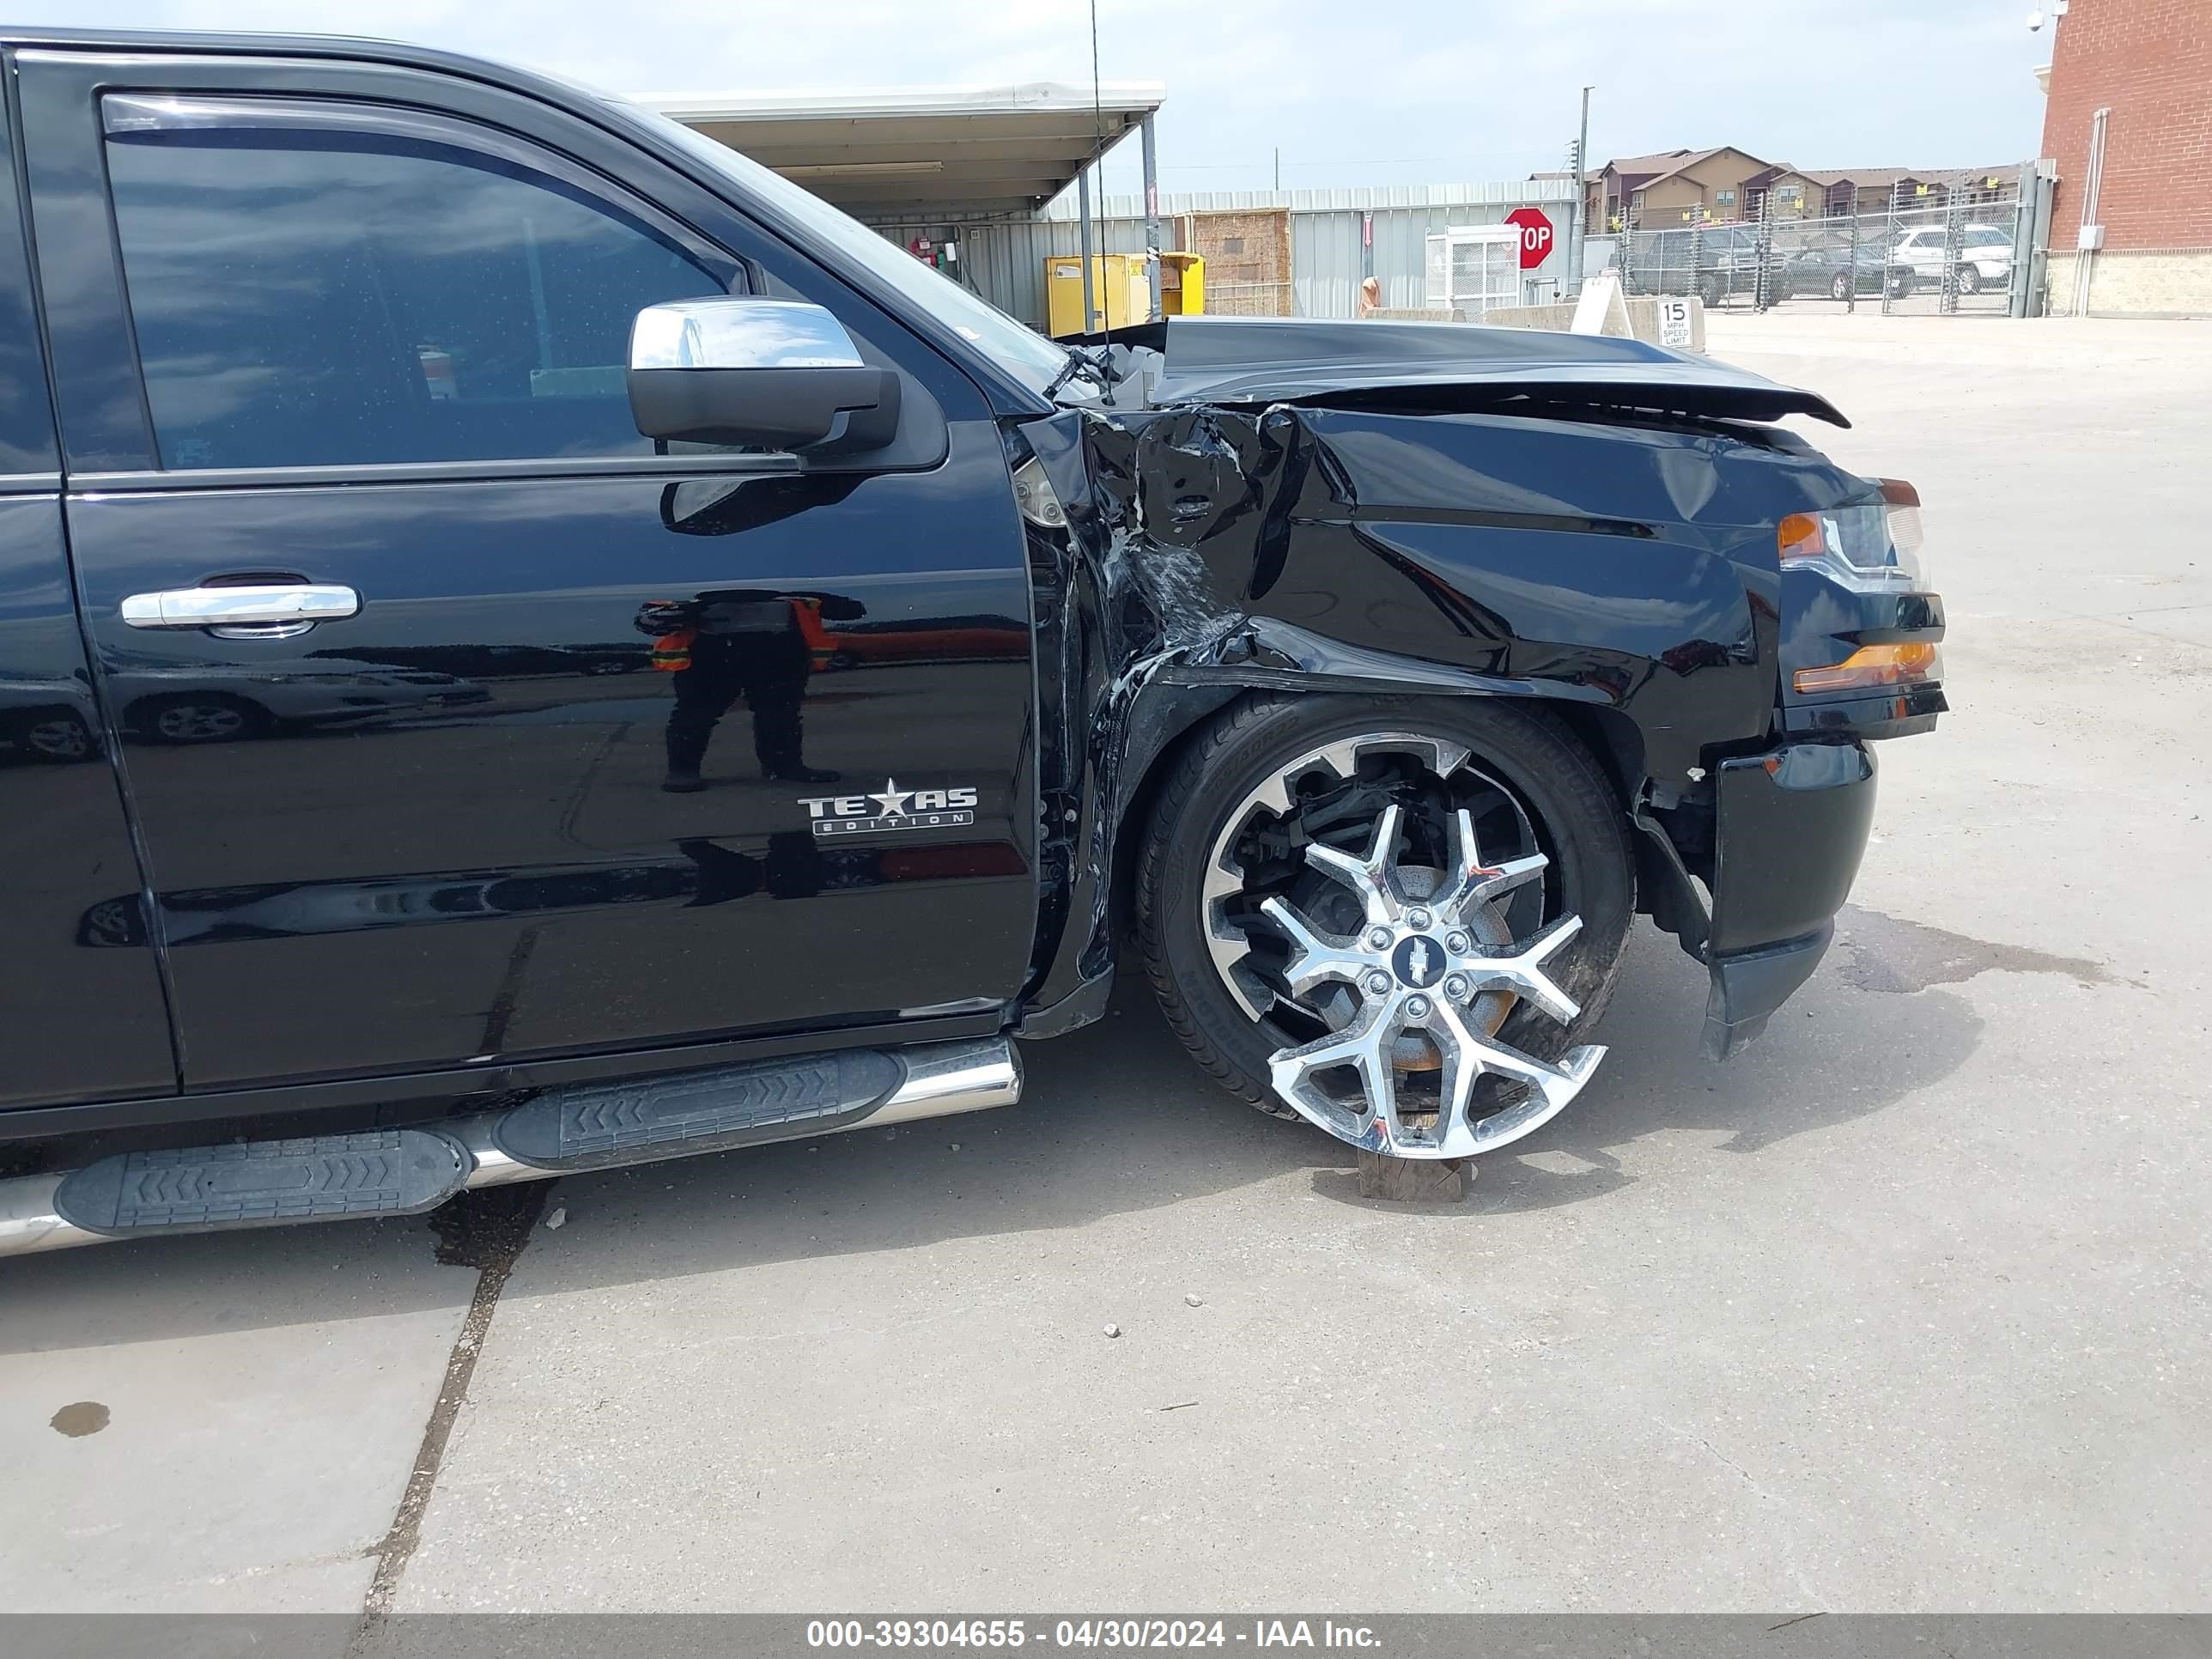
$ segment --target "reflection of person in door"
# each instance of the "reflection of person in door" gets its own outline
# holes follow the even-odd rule
[[[811,664],[811,649],[799,615],[803,609],[826,621],[849,621],[866,614],[860,603],[836,596],[753,589],[713,590],[685,601],[652,601],[640,609],[635,623],[640,631],[654,637],[653,666],[673,674],[675,701],[665,730],[667,774],[662,787],[672,793],[692,793],[705,787],[700,769],[714,727],[742,695],[751,714],[755,750],[764,777],[770,780],[815,783],[837,781],[837,773],[806,766],[801,748],[801,705]]]

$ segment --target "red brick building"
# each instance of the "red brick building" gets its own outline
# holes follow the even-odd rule
[[[2071,0],[2063,15],[2057,16],[2041,154],[2057,161],[2058,179],[2050,257],[2050,309],[2112,315],[2212,315],[2212,0]],[[2094,221],[2103,227],[2103,249],[2083,255],[2075,249],[2091,176],[2098,111],[2104,110],[2104,154]]]

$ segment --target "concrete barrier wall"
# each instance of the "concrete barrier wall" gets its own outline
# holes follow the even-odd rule
[[[1481,319],[1487,325],[1566,331],[1571,328],[1577,307],[1573,302],[1491,309]],[[1624,301],[1632,337],[1653,343],[1660,343],[1659,313],[1660,299],[1656,296],[1627,296]],[[1702,301],[1693,296],[1687,299],[1691,334],[1688,349],[1702,353],[1705,348],[1705,309]]]
[[[1488,325],[1563,331],[1571,330],[1577,308],[1575,302],[1566,302],[1491,309],[1482,319]]]

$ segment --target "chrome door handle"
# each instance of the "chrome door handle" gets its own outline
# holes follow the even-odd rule
[[[348,586],[288,584],[253,586],[214,586],[132,595],[121,601],[121,618],[129,626],[144,629],[210,629],[224,638],[283,638],[302,633],[319,623],[349,618],[361,611],[360,594]]]

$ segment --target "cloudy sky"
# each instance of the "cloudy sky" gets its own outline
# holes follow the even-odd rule
[[[1584,82],[1593,83],[1592,156],[1729,143],[1797,167],[1976,167],[2017,161],[2037,149],[2043,106],[2030,70],[2047,59],[2051,33],[2024,27],[2031,0],[1098,0],[1101,70],[1107,80],[1158,79],[1168,89],[1160,122],[1162,183],[1167,191],[1266,187],[1279,149],[1285,185],[1482,181],[1563,166]],[[10,21],[53,24],[299,30],[386,35],[526,64],[625,93],[1057,81],[1088,83],[1091,69],[1086,0],[15,0]],[[1109,190],[1136,188],[1135,144],[1109,161]]]

